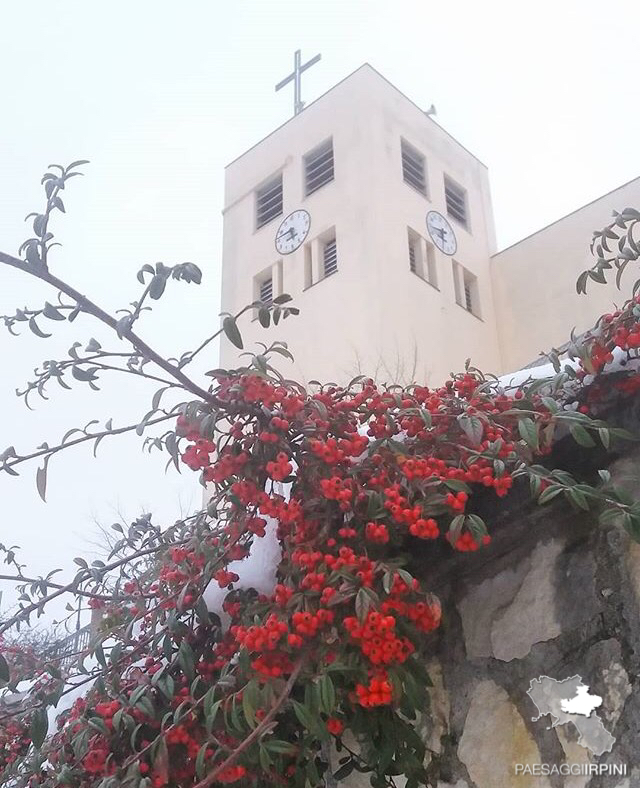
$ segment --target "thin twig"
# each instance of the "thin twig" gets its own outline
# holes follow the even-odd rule
[[[216,398],[189,378],[178,368],[165,359],[129,328],[120,328],[117,320],[88,298],[62,280],[55,276],[44,266],[35,267],[22,260],[0,251],[0,262],[47,283],[74,299],[81,311],[90,314],[105,324],[129,342],[145,357],[166,371],[186,389],[208,403],[217,404]]]
[[[30,583],[42,586],[43,584],[50,588],[61,589],[66,588],[61,584],[56,583],[43,579],[38,579],[26,577],[19,575],[13,576],[0,574],[0,580],[13,581],[20,584],[28,584]],[[75,595],[103,601],[112,601],[114,596],[97,594],[77,589],[74,592]]]
[[[280,709],[288,698],[302,669],[306,655],[303,655],[297,662],[282,692],[271,709],[256,728],[241,743],[231,754],[208,775],[193,787],[196,788],[208,788],[218,777],[225,769],[234,764],[238,757],[257,739],[265,732]]]
[[[30,454],[7,460],[0,467],[0,472],[7,467],[12,467],[20,463],[33,459],[47,455],[52,455],[66,448],[102,437],[121,434],[135,430],[140,425],[136,424],[110,430],[86,435],[56,446],[36,451]],[[147,422],[145,426],[150,426],[168,420],[177,418],[178,414],[170,414],[151,419]]]

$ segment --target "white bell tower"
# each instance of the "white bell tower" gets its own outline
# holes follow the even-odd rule
[[[461,371],[468,356],[481,369],[496,370],[501,367],[488,259],[495,251],[494,228],[486,167],[368,64],[364,65],[226,167],[223,245],[222,309],[233,313],[255,299],[268,300],[286,291],[301,314],[264,330],[257,320],[241,324],[246,349],[256,349],[255,342],[286,341],[297,361],[277,364],[284,374],[304,382],[313,379],[343,383],[362,372],[384,382],[441,384],[451,371]],[[224,338],[221,350],[222,366],[239,366],[238,351]]]

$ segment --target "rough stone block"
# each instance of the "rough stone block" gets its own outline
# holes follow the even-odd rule
[[[521,716],[505,691],[492,680],[479,682],[474,688],[458,749],[458,757],[464,764],[476,788],[508,788],[516,785],[520,788],[550,788],[550,782],[544,777],[525,775],[515,776],[515,765],[540,763],[540,752]]]

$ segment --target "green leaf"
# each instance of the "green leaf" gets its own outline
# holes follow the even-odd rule
[[[610,434],[608,429],[604,428],[598,428],[598,434],[602,443],[602,444],[605,449],[609,449],[610,445]]]
[[[91,367],[83,368],[75,364],[72,368],[72,376],[76,379],[82,382],[90,382],[95,381],[96,377],[95,373],[98,367]]]
[[[541,487],[541,480],[538,476],[532,475],[529,478],[530,483],[531,495],[532,498],[536,498],[539,495]]]
[[[60,313],[58,309],[48,302],[45,302],[45,305],[43,309],[43,315],[48,318],[53,320],[60,321],[64,321],[66,318]]]
[[[467,515],[468,527],[476,542],[479,543],[482,539],[482,537],[488,534],[488,531],[485,522],[478,515],[472,514]]]
[[[578,489],[574,487],[566,489],[566,495],[572,503],[573,503],[579,508],[588,512],[589,508],[589,504],[587,499],[583,492]]]
[[[235,318],[231,316],[226,316],[223,321],[223,331],[232,344],[239,349],[243,349],[243,343],[241,335],[236,322]]]
[[[623,428],[612,428],[608,431],[615,437],[627,440],[634,441],[638,441],[638,436]]]
[[[35,317],[31,317],[29,321],[29,327],[32,332],[37,336],[41,338],[48,338],[52,336],[52,335],[44,332],[40,329],[36,322]]]
[[[165,635],[163,641],[162,648],[165,659],[171,661],[173,656],[173,641],[169,635]]]
[[[403,569],[399,568],[395,571],[400,577],[403,582],[410,588],[412,588],[414,580],[413,576],[407,571]]]
[[[470,489],[468,485],[464,482],[460,480],[452,479],[447,479],[442,481],[447,488],[453,491],[458,492],[465,492],[469,493]]]
[[[202,779],[205,774],[206,765],[205,760],[206,756],[206,752],[209,747],[209,742],[205,742],[200,748],[197,755],[195,763],[195,768],[198,779]]]
[[[47,708],[41,707],[34,712],[30,727],[30,733],[32,742],[35,748],[39,749],[42,745],[47,735],[48,729],[48,719]]]
[[[269,772],[273,764],[273,762],[268,753],[265,745],[261,742],[259,745],[259,759],[261,767],[264,772]]]
[[[183,639],[178,650],[178,661],[185,675],[189,681],[193,680],[195,673],[195,657],[192,649],[188,642]]]
[[[258,314],[258,319],[263,328],[268,328],[270,324],[270,311],[266,308],[260,308]]]
[[[240,718],[239,711],[237,703],[237,697],[235,694],[232,699],[231,708],[231,718],[232,726],[239,732],[243,733],[245,729],[242,723]]]
[[[536,451],[539,450],[539,442],[538,431],[535,422],[529,418],[519,419],[518,425],[519,433],[522,439],[532,448]]]
[[[620,518],[622,513],[619,509],[615,508],[609,508],[600,513],[599,517],[599,521],[601,525],[605,526],[615,524]]]
[[[9,666],[6,660],[2,654],[0,654],[0,684],[8,684],[10,681],[10,671]]]
[[[356,594],[355,605],[355,611],[358,618],[361,623],[364,622],[372,603],[372,599],[366,592],[364,588],[360,588]]]
[[[640,542],[640,519],[637,515],[633,515],[629,512],[625,512],[622,517],[622,524],[625,529],[636,542]]]
[[[556,496],[563,491],[563,487],[559,485],[549,485],[541,494],[538,500],[539,504],[544,504],[556,497]]]
[[[41,265],[42,261],[39,252],[37,243],[32,243],[27,246],[26,251],[26,259],[29,264],[35,267]]]
[[[346,778],[353,772],[355,765],[354,759],[349,759],[346,763],[341,766],[333,775],[334,779],[339,782]]]
[[[214,723],[222,702],[221,700],[214,701],[213,701],[206,706],[205,715],[206,728],[208,732],[212,731]],[[214,687],[208,692],[211,692],[213,698],[213,693]]]
[[[295,700],[291,700],[296,716],[301,724],[310,732],[315,732],[317,729],[317,725],[309,711],[304,705]]]
[[[129,699],[130,705],[136,705],[139,699],[146,693],[147,689],[147,685],[142,685],[137,687],[131,695]]]
[[[595,442],[587,430],[582,426],[578,424],[570,426],[570,432],[576,442],[581,446],[590,448],[595,446]]]
[[[271,740],[265,741],[264,745],[267,750],[275,754],[295,755],[298,751],[299,748],[294,744],[281,740],[274,739],[276,740]]]
[[[99,642],[94,649],[94,654],[99,663],[104,667],[106,667],[107,663],[106,659],[102,645]],[[132,703],[136,702],[132,700]]]
[[[199,597],[199,598],[195,606],[195,610],[197,617],[201,624],[208,627],[210,623],[209,612],[207,605],[203,597]]]
[[[69,164],[66,168],[66,172],[68,172],[72,169],[76,167],[84,165],[90,163],[89,160],[77,160]]]
[[[465,515],[456,515],[452,520],[449,527],[450,540],[452,544],[455,544],[462,532],[466,517]]]
[[[113,715],[113,724],[115,732],[119,732],[122,721],[123,716],[125,713],[125,709],[121,708]]]
[[[36,485],[38,493],[42,501],[46,502],[47,471],[48,463],[49,462],[45,461],[42,467],[37,469],[36,474]]]
[[[419,685],[411,674],[407,672],[404,677],[404,690],[406,695],[415,710],[420,709],[425,707],[427,701],[426,690],[424,686]]]
[[[45,231],[46,221],[46,216],[40,214],[35,217],[33,222],[33,226],[34,232],[38,237],[42,237]]]
[[[164,784],[168,781],[169,765],[169,756],[167,744],[164,736],[161,736],[152,752],[154,771],[154,775],[164,781],[160,784]]]
[[[248,725],[252,729],[256,727],[256,723],[255,710],[251,701],[250,693],[246,687],[242,695],[242,702],[243,712]]]
[[[154,708],[153,704],[150,699],[146,696],[142,697],[136,702],[135,707],[143,711],[151,720],[154,716]]]
[[[482,440],[484,430],[484,426],[481,420],[476,416],[468,416],[463,414],[463,415],[458,416],[458,421],[461,427],[473,445],[479,445]]]
[[[156,300],[160,299],[164,292],[167,282],[166,276],[157,273],[152,279],[149,288],[149,296],[152,300]]]
[[[393,575],[390,571],[386,571],[383,576],[382,582],[383,588],[386,594],[390,594],[393,584]]]
[[[320,677],[319,683],[320,700],[321,710],[328,715],[332,713],[335,707],[336,697],[335,687],[331,678],[328,674],[325,674]]]
[[[144,284],[144,274],[149,273],[154,274],[154,269],[150,264],[146,264],[138,271],[137,276],[138,281],[142,284]]]
[[[542,403],[552,414],[556,414],[560,410],[560,406],[556,400],[551,397],[546,396],[541,398]]]

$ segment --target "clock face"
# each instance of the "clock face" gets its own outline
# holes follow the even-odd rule
[[[426,218],[426,223],[428,231],[437,248],[445,254],[452,255],[456,253],[457,249],[457,240],[453,229],[448,221],[443,215],[436,211],[428,211]]]
[[[310,215],[306,210],[300,209],[288,215],[281,223],[276,233],[275,240],[275,244],[277,251],[281,254],[290,254],[300,247],[307,236],[310,228]]]

